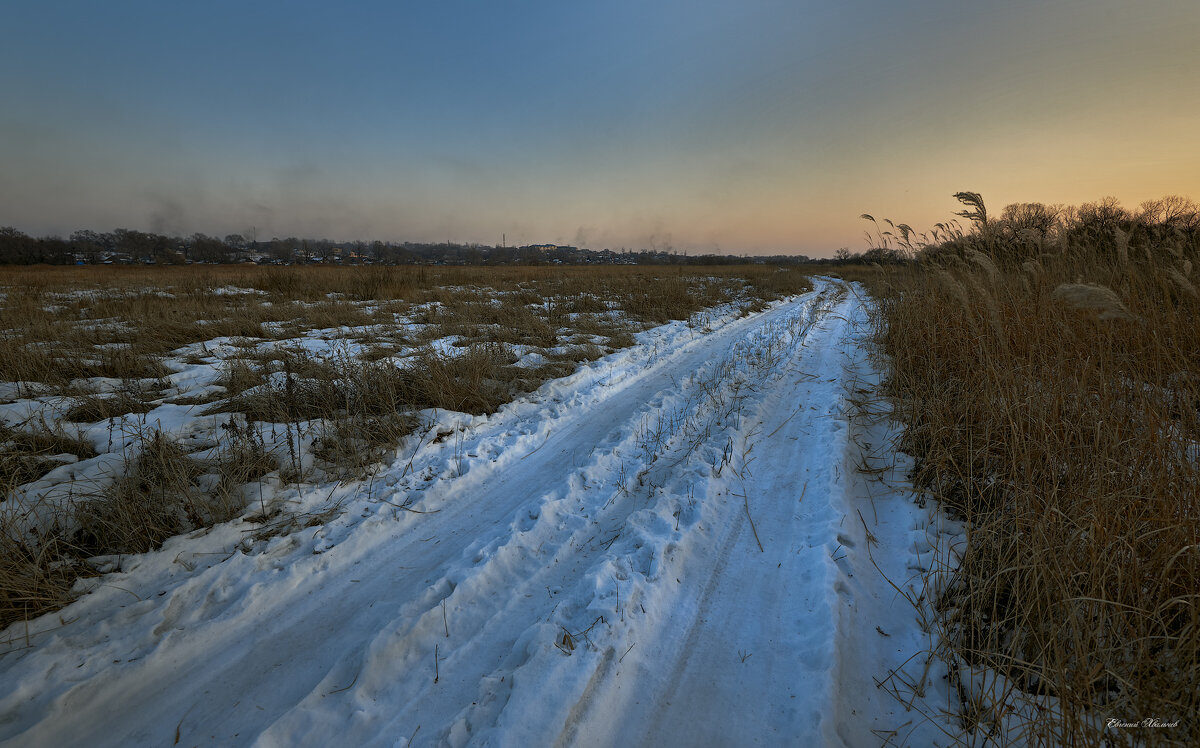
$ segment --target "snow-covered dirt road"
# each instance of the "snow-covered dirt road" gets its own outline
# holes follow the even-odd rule
[[[92,592],[59,613],[9,628],[0,641],[0,740],[13,745],[829,745],[928,744],[938,732],[877,685],[926,644],[914,611],[888,580],[903,588],[927,551],[925,512],[876,474],[857,471],[862,451],[882,448],[884,424],[855,410],[855,394],[874,380],[860,340],[866,334],[863,302],[841,283],[820,281],[816,291],[743,318],[732,314],[692,325],[677,323],[640,334],[638,346],[607,356],[486,418],[442,413],[368,482],[278,489],[269,499],[301,520],[272,536],[248,518],[173,541],[92,582]],[[918,658],[919,679],[938,679]]]

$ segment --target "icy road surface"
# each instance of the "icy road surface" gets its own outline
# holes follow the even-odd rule
[[[897,475],[859,471],[865,452],[886,450],[885,419],[867,417],[855,405],[877,379],[864,353],[865,311],[857,293],[840,283],[821,280],[816,291],[743,318],[732,314],[690,327],[679,322],[641,334],[638,345],[591,364],[486,418],[441,413],[368,482],[273,488],[263,502],[302,520],[271,538],[246,519],[169,541],[161,551],[123,560],[119,570],[92,581],[90,593],[59,613],[10,627],[0,638],[0,738],[7,745],[312,745],[682,745],[928,745],[941,737],[936,727],[879,687],[901,664],[936,697],[939,669],[922,666],[925,641],[913,609],[893,587],[911,584],[927,544],[928,515],[894,485]]]

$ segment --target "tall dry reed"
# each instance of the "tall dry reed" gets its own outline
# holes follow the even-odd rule
[[[1047,229],[1061,241],[1043,243],[1039,256],[1030,258],[1018,239],[1002,240],[990,226],[931,247],[904,270],[864,273],[880,301],[880,335],[892,363],[888,388],[907,427],[899,447],[916,458],[912,482],[966,522],[966,555],[942,558],[953,581],[936,598],[943,644],[962,699],[964,741],[1047,745],[1200,745],[1200,305],[1184,284],[1198,247],[1178,242],[1171,251],[1143,240],[1150,231],[1096,234],[1107,239],[1090,249],[1080,225]]]

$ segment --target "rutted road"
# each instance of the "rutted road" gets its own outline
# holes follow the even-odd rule
[[[584,744],[588,745],[857,744],[864,732],[846,717],[875,697],[845,690],[848,669],[861,681],[864,662],[844,655],[845,641],[859,637],[852,569],[857,541],[846,525],[851,507],[845,476],[849,428],[842,395],[863,363],[850,333],[863,304],[840,283],[821,282],[817,291],[706,331],[679,331],[661,350],[645,343],[555,384],[487,419],[447,421],[452,438],[427,443],[362,486],[334,488],[342,515],[327,527],[307,528],[169,583],[133,567],[121,581],[140,602],[78,634],[68,626],[0,659],[0,676],[14,687],[0,698],[0,737],[16,745],[227,745]],[[864,592],[881,597],[882,582]]]

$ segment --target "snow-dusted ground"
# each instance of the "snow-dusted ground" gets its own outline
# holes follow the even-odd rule
[[[937,726],[879,687],[880,682],[927,712],[948,708],[941,666],[926,664],[927,638],[902,594],[928,560],[931,514],[894,486],[905,464],[886,453],[879,473],[859,471],[863,453],[883,449],[888,424],[860,413],[851,401],[876,380],[861,343],[866,331],[863,301],[841,284],[821,281],[817,290],[746,317],[725,316],[700,329],[676,322],[638,335],[638,345],[600,359],[485,418],[442,412],[369,481],[275,489],[268,498],[282,508],[274,534],[246,518],[168,541],[160,551],[120,560],[120,570],[90,581],[91,592],[66,609],[0,633],[0,741],[14,745],[811,745],[931,744],[948,742]],[[895,684],[916,683],[924,699]]]

